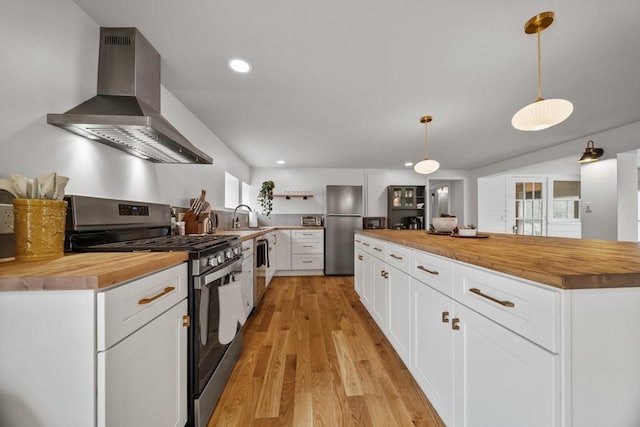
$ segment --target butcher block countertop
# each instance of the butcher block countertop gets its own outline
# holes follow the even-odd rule
[[[622,287],[640,287],[640,243],[582,239],[525,236],[487,233],[490,238],[456,238],[444,235],[429,235],[423,230],[361,230],[361,234],[493,270],[563,289],[617,288]]]
[[[72,290],[101,289],[161,270],[185,262],[188,258],[188,252],[127,252],[125,253],[88,253],[68,254],[61,258],[48,261],[11,261],[0,263],[0,291],[61,290]]]

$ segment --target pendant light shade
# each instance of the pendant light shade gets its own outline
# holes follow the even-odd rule
[[[553,21],[554,17],[554,12],[544,12],[531,18],[525,25],[524,29],[526,34],[536,34],[538,45],[538,98],[532,103],[520,109],[512,118],[512,125],[515,129],[526,131],[535,131],[545,129],[556,125],[567,119],[573,113],[573,104],[569,101],[562,99],[543,99],[541,89],[541,63],[540,32],[549,27]]]
[[[579,161],[580,164],[595,162],[604,154],[604,150],[601,148],[594,148],[594,143],[591,139],[587,142],[587,146]]]
[[[434,172],[438,170],[440,166],[439,162],[428,157],[428,148],[427,131],[427,127],[428,123],[432,121],[432,116],[427,115],[421,118],[420,122],[425,124],[425,158],[414,166],[414,170],[418,173],[423,174],[429,174]]]

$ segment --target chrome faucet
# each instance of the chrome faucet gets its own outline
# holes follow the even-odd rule
[[[240,228],[240,222],[239,218],[237,214],[237,210],[242,207],[248,208],[249,212],[252,212],[252,209],[248,206],[244,204],[239,204],[234,210],[233,215],[233,219],[232,228],[235,229]]]

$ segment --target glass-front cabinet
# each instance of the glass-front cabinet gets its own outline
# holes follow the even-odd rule
[[[388,186],[388,215],[387,224],[388,228],[409,228],[424,229],[424,224],[425,186]]]

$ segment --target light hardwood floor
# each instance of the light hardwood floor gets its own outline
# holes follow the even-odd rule
[[[242,353],[207,427],[236,426],[445,426],[416,384],[404,365],[360,302],[354,290],[352,277],[275,277],[260,305],[245,326]]]

